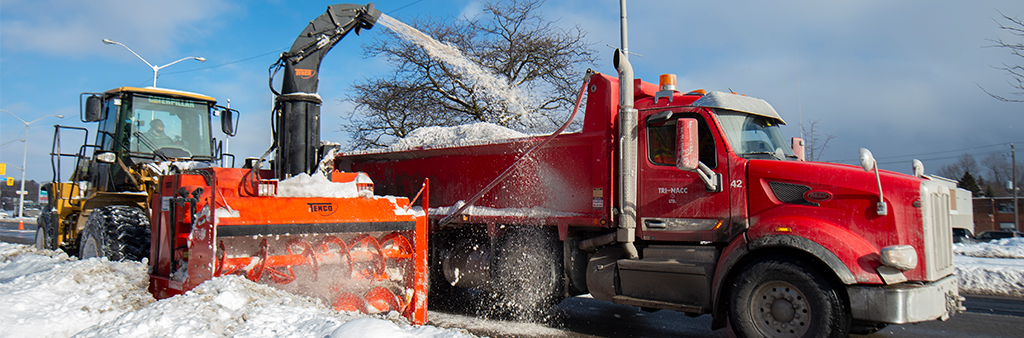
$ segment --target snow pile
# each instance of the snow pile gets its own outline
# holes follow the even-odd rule
[[[462,333],[445,331],[434,327],[412,327],[394,311],[385,318],[370,318],[362,314],[337,312],[325,306],[316,299],[294,295],[268,286],[255,283],[239,276],[227,276],[213,279],[202,284],[186,294],[157,302],[147,308],[123,315],[114,321],[80,332],[77,337],[129,337],[152,336],[207,337],[356,337],[365,332],[370,336],[393,337],[461,337]]]
[[[961,293],[1019,297],[1024,297],[1024,262],[1018,259],[984,258],[956,256],[954,260],[959,281]]]
[[[77,260],[69,257],[61,251],[39,250],[29,246],[0,243],[0,320],[0,336],[27,337],[67,337],[93,325],[110,322],[124,313],[135,311],[155,301],[148,291],[148,277],[145,264],[137,262],[110,262],[104,259]]]
[[[472,124],[449,127],[434,126],[417,128],[411,132],[404,138],[397,141],[389,146],[388,151],[399,151],[420,148],[440,148],[483,144],[512,139],[532,136],[514,130],[491,123],[480,122]]]
[[[330,181],[320,171],[311,176],[305,172],[279,182],[278,184],[277,197],[321,197],[344,198],[360,197],[356,181],[340,183]]]
[[[995,258],[1024,258],[1024,238],[1006,238],[1004,239],[994,240],[986,243],[968,244],[958,243],[954,245],[954,254],[972,257]]]
[[[529,208],[496,208],[477,206],[473,205],[464,210],[462,214],[480,216],[510,216],[532,218],[561,217],[568,217],[581,216],[581,214],[576,213],[559,211],[536,206]],[[453,213],[466,204],[464,201],[458,201],[455,205],[446,207],[430,208],[430,213],[440,215],[448,215]]]
[[[1024,252],[1024,238],[1007,238],[984,243],[968,244],[958,243],[954,245],[956,273],[959,278],[961,293],[1024,297]]]
[[[432,326],[413,327],[395,312],[380,316],[336,312],[315,299],[291,294],[235,276],[215,278],[182,295],[155,302],[148,292],[148,277],[145,264],[136,262],[111,262],[104,259],[76,260],[59,251],[38,250],[30,246],[0,243],[0,337],[222,337],[430,337],[443,338],[474,337],[463,331],[437,328]]]

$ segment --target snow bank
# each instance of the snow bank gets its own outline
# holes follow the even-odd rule
[[[399,151],[420,148],[440,148],[483,144],[512,139],[532,136],[514,130],[491,123],[481,122],[479,123],[449,127],[434,126],[417,128],[403,138],[390,145],[388,151]]]
[[[111,262],[104,259],[76,260],[59,251],[38,250],[30,246],[0,243],[0,337],[291,337],[428,337],[443,338],[474,337],[461,330],[443,329],[431,326],[412,326],[395,312],[382,316],[372,316],[356,313],[340,313],[329,308],[316,299],[294,295],[235,276],[215,278],[182,295],[157,301],[148,293],[148,277],[145,264],[137,262]]]
[[[964,293],[1020,297],[1024,297],[1024,252],[1024,238],[1007,238],[984,243],[968,244],[958,243],[954,245],[956,273],[959,277],[960,291]]]
[[[431,327],[412,327],[394,311],[385,318],[370,318],[362,314],[337,312],[327,307],[316,299],[294,295],[265,285],[255,283],[239,276],[228,276],[213,279],[202,284],[186,294],[157,302],[141,310],[125,314],[113,321],[78,333],[75,337],[128,337],[151,336],[202,337],[400,337],[457,337],[466,336],[456,331],[447,331]]]
[[[0,243],[0,324],[0,336],[25,337],[67,337],[91,326],[112,321],[124,313],[134,311],[155,301],[148,291],[148,277],[145,264],[137,262],[110,262],[104,259],[77,260],[69,257],[61,251],[39,250],[29,246]]]
[[[972,257],[1003,258],[1024,258],[1024,238],[1005,238],[984,243],[970,244],[966,244],[960,243],[954,244],[954,254]]]
[[[1024,297],[1024,260],[999,258],[983,258],[960,256],[955,256],[954,261],[956,268],[956,273],[959,277],[960,291],[962,293],[1017,297]]]

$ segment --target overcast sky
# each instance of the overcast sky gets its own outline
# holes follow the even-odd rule
[[[1010,95],[1009,76],[993,67],[1024,62],[1003,49],[987,48],[993,39],[1018,40],[999,28],[1001,13],[1024,19],[1024,3],[1019,0],[995,1],[677,1],[629,0],[629,51],[644,55],[630,57],[637,76],[653,83],[661,73],[677,73],[681,89],[731,90],[770,101],[790,125],[783,128],[787,136],[799,136],[799,123],[816,120],[820,132],[835,135],[821,159],[855,164],[858,148],[870,148],[884,169],[910,173],[912,158],[922,159],[929,174],[966,151],[978,152],[979,159],[993,152],[1009,154],[1009,141],[1024,145],[1024,103],[1004,103],[991,98],[979,86],[997,94]],[[267,69],[309,21],[323,13],[330,1],[264,1],[194,0],[160,1],[116,0],[68,1],[49,0],[1,0],[0,5],[0,107],[28,121],[54,113],[66,116],[62,121],[50,116],[31,125],[28,140],[28,179],[51,180],[49,155],[55,123],[96,128],[78,121],[80,92],[102,92],[118,86],[151,86],[152,70],[123,47],[101,43],[104,38],[124,43],[156,66],[188,56],[205,56],[206,63],[190,60],[162,69],[157,86],[208,94],[242,112],[239,136],[230,139],[230,151],[240,158],[261,155],[270,145],[271,94],[267,84]],[[338,101],[358,79],[386,74],[390,69],[382,60],[364,59],[360,46],[386,27],[378,26],[360,36],[351,35],[336,46],[322,64],[319,94],[324,98],[322,139],[344,143],[349,137],[338,126],[349,118],[352,108]],[[604,59],[600,64],[579,66],[611,74],[611,45],[619,46],[619,6],[617,0],[552,0],[542,8],[542,14],[565,28],[579,24]],[[376,2],[376,8],[395,18],[410,21],[419,16],[461,16],[480,11],[475,0],[388,0]],[[0,161],[8,164],[7,174],[19,179],[25,125],[5,112],[0,112]]]

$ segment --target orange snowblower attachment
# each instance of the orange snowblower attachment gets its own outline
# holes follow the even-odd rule
[[[373,196],[371,182],[365,174],[333,173],[331,181],[303,176],[283,181],[269,180],[272,172],[264,170],[221,168],[191,170],[188,174],[160,177],[160,195],[153,200],[152,254],[150,291],[159,299],[183,293],[213,277],[236,275],[297,294],[318,297],[337,310],[376,313],[396,311],[417,325],[426,322],[427,268],[427,182],[423,182],[421,206],[413,207],[416,198]]]

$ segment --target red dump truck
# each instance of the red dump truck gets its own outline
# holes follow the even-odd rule
[[[712,314],[714,329],[730,324],[737,336],[841,336],[874,331],[890,323],[908,323],[944,319],[962,309],[952,260],[949,188],[923,177],[878,170],[869,152],[861,150],[863,167],[802,161],[781,133],[782,117],[764,100],[731,93],[679,92],[672,83],[653,84],[634,79],[628,62],[618,52],[615,59],[619,78],[600,74],[588,75],[586,108],[582,131],[555,136],[534,151],[529,149],[547,140],[540,136],[474,145],[338,155],[334,163],[339,170],[365,172],[376,179],[378,193],[400,196],[415,195],[424,179],[431,180],[430,202],[443,207],[431,209],[430,257],[432,304],[444,304],[453,289],[492,294],[498,306],[531,312],[569,296],[589,293],[596,299],[637,306],[645,310],[668,309],[695,315]],[[470,199],[489,184],[495,187],[474,202]],[[510,173],[503,180],[494,180],[503,172]]]

